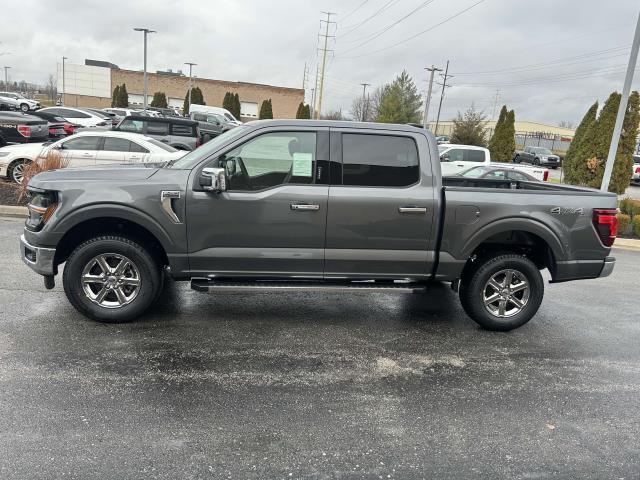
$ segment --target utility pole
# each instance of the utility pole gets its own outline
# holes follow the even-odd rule
[[[362,107],[361,121],[364,122],[366,118],[366,110],[367,106],[366,93],[366,88],[372,84],[366,83],[359,84],[363,86]]]
[[[189,66],[189,77],[188,98],[188,106],[190,112],[191,105],[192,85],[192,67],[197,65],[196,63],[188,62],[184,62],[186,63],[184,64]]]
[[[608,190],[619,142],[625,114],[627,108],[630,90],[634,72],[636,66],[640,42],[640,13],[637,22],[626,74],[615,124],[602,182],[601,186],[601,190],[606,192]]]
[[[8,70],[12,67],[8,66],[4,66],[5,80],[5,87],[7,91],[9,91],[8,80]]]
[[[62,87],[61,102],[63,107],[65,104],[66,89],[65,88],[65,62],[68,58],[64,56],[62,58]]]
[[[434,77],[434,73],[437,71],[441,71],[443,70],[432,65],[431,68],[425,68],[425,70],[430,71],[430,76],[427,95],[425,99],[425,103],[423,117],[423,126],[426,130],[428,126],[428,112],[430,105],[431,96]]]
[[[491,119],[492,120],[493,120],[495,116],[495,112],[497,107],[498,100],[500,96],[500,90],[498,89],[496,89],[496,93],[492,110]]]
[[[437,131],[439,123],[440,114],[444,96],[445,90],[448,85],[447,84],[447,79],[453,77],[450,75],[448,75],[449,60],[447,60],[445,71],[443,78],[441,97],[440,99],[435,128],[433,133],[437,136]]]
[[[144,33],[144,41],[143,78],[143,110],[146,111],[148,104],[147,79],[147,35],[150,33],[158,33],[154,31],[147,28],[134,28],[134,31],[140,31]]]
[[[329,25],[337,23],[330,21],[331,15],[336,15],[335,13],[329,12],[320,12],[327,15],[327,20],[321,20],[321,24],[325,22],[325,34],[320,36],[324,37],[324,47],[320,50],[323,52],[322,65],[320,79],[319,92],[317,96],[317,108],[315,113],[315,117],[319,118],[321,113],[323,97],[324,82],[326,66],[327,46],[329,35]]]

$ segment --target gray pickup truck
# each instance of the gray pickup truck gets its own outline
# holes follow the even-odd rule
[[[546,148],[527,146],[523,150],[514,152],[513,163],[529,163],[538,166],[545,166],[556,170],[560,164],[560,157],[556,155],[550,150]]]
[[[616,260],[608,255],[616,234],[616,196],[590,189],[544,183],[441,177],[437,144],[431,132],[409,126],[328,121],[283,120],[252,122],[226,132],[178,160],[160,166],[144,165],[59,170],[41,173],[29,181],[30,203],[20,251],[22,260],[45,279],[46,288],[52,288],[59,266],[64,263],[63,286],[69,301],[86,316],[104,322],[124,322],[139,316],[160,296],[167,273],[175,280],[190,280],[193,289],[204,292],[299,290],[342,291],[424,292],[432,281],[451,282],[469,316],[486,329],[511,330],[529,321],[542,303],[544,284],[540,270],[548,268],[553,282],[609,276]]]

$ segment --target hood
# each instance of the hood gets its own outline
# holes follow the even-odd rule
[[[48,189],[57,189],[56,185],[92,181],[112,181],[116,182],[141,181],[148,179],[157,172],[161,165],[157,163],[148,163],[144,164],[115,164],[89,168],[85,167],[79,168],[65,168],[43,172],[35,176],[30,180],[29,185],[34,187]]]

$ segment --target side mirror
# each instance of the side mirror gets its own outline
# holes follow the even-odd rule
[[[441,162],[451,162],[449,154],[446,154],[446,153],[441,156],[440,157]]]
[[[214,168],[211,167],[203,169],[199,179],[199,185],[206,191],[219,193],[227,190],[227,184],[225,170],[222,168]]]

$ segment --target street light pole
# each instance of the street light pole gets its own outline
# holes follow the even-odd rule
[[[197,65],[196,63],[186,62],[184,64],[189,65],[189,77],[188,98],[188,103],[189,113],[190,111],[192,95],[192,67]]]
[[[602,182],[601,187],[601,191],[608,192],[610,181],[617,151],[622,128],[625,114],[627,108],[630,90],[634,72],[637,61],[638,53],[640,45],[640,13],[637,22],[628,65],[615,124]]]
[[[62,59],[62,87],[61,102],[64,107],[65,104],[65,60],[68,58],[63,56]]]
[[[366,96],[366,88],[372,84],[364,83],[360,83],[363,87],[362,105],[361,120],[363,122],[365,121],[366,109],[367,105]]]
[[[140,31],[144,33],[144,57],[143,61],[144,65],[143,76],[143,110],[146,111],[148,106],[147,80],[147,35],[150,33],[157,33],[156,31],[145,28],[138,28],[134,28],[134,31]]]
[[[8,79],[8,69],[12,68],[9,66],[4,66],[5,78],[5,87],[9,92]]]

